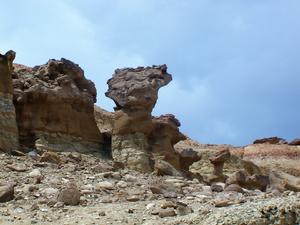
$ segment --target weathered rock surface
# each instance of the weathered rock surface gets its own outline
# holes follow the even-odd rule
[[[180,141],[187,138],[179,131],[180,123],[175,117],[175,116],[171,114],[166,114],[168,115],[163,115],[159,117],[153,117],[152,121],[153,125],[153,130],[149,136],[148,142],[150,146],[150,150],[154,158],[159,158],[164,160],[170,163],[178,170],[184,170],[189,171],[189,165],[188,160],[184,161],[183,157],[174,150],[174,145]]]
[[[9,51],[4,55],[0,55],[0,149],[7,151],[19,148],[18,139],[18,131],[17,127],[16,120],[15,108],[13,104],[13,97],[12,72],[13,68],[12,64],[15,57],[15,52]]]
[[[106,111],[98,106],[95,105],[94,108],[94,113],[96,122],[99,129],[102,134],[106,134],[107,136],[111,136],[113,128],[114,118],[114,113]]]
[[[178,159],[172,145],[177,142],[182,138],[179,133],[178,127],[179,125],[174,116],[167,116],[152,120],[151,112],[156,103],[158,96],[158,90],[169,83],[172,79],[171,75],[167,73],[167,67],[164,65],[160,66],[145,67],[118,69],[110,80],[107,81],[109,88],[105,95],[112,99],[116,103],[115,112],[115,118],[112,135],[112,155],[115,161],[121,162],[129,168],[145,172],[151,172],[153,169],[152,156],[151,151],[155,152],[160,151],[162,147],[166,146],[164,157],[169,161],[176,162],[173,164],[178,165]],[[161,135],[157,136],[154,130],[158,130]],[[176,133],[174,136],[174,128]],[[172,133],[168,134],[169,130]]]
[[[227,178],[227,176],[223,174],[224,163],[230,159],[231,155],[229,151],[229,149],[224,149],[209,159],[211,163],[212,163],[214,167],[213,174],[208,178],[208,182],[210,183],[217,182],[225,182]]]
[[[79,66],[68,60],[62,58],[61,60],[49,60],[46,64],[32,68],[20,65],[14,65],[13,77],[14,93],[14,103],[15,105],[21,145],[30,149],[35,148],[39,150],[66,151],[91,152],[101,150],[101,145],[103,141],[102,136],[97,127],[94,116],[94,104],[96,100],[96,91],[94,83],[84,77],[84,72]]]
[[[245,147],[243,151],[243,159],[254,163],[260,167],[264,171],[269,172],[273,170],[280,171],[290,174],[294,176],[300,176],[300,166],[299,162],[300,154],[300,150],[299,146],[295,146],[284,144],[256,144],[254,145],[250,145]]]

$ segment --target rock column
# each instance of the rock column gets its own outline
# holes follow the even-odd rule
[[[15,57],[15,52],[9,51],[4,55],[0,55],[0,148],[5,151],[9,151],[13,149],[18,149],[18,131],[16,122],[16,118],[15,109],[13,103],[13,89],[11,71],[12,73],[13,68],[12,64]]]
[[[167,68],[165,64],[161,66],[143,67],[133,68],[117,69],[110,80],[107,81],[109,88],[105,95],[112,99],[116,103],[115,112],[115,119],[113,127],[112,142],[112,155],[114,160],[122,163],[129,168],[132,169],[144,172],[150,172],[153,170],[151,160],[150,146],[148,141],[150,133],[151,133],[154,127],[152,120],[151,112],[155,105],[158,97],[158,90],[169,83],[172,79],[171,75],[167,73]]]

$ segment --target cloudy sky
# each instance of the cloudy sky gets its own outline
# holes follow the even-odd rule
[[[119,67],[133,67],[142,65],[167,64],[174,81],[160,90],[158,102],[154,111],[155,115],[174,113],[182,124],[181,131],[203,143],[230,143],[236,145],[246,145],[256,138],[277,135],[289,140],[300,136],[300,13],[300,0],[294,0],[161,0],[10,0],[1,2],[0,47],[1,54],[10,49],[17,51],[16,62],[32,66],[45,63],[48,59],[65,57],[79,64],[85,71],[87,77],[95,82],[98,90],[98,105],[111,111],[114,103],[103,95],[107,88],[106,82],[111,76],[114,70]]]

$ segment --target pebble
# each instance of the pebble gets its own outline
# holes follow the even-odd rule
[[[97,191],[106,190],[110,190],[114,189],[114,186],[111,182],[107,181],[103,181],[101,182],[100,182],[95,185],[95,190]]]
[[[40,170],[38,169],[34,169],[27,175],[30,177],[36,177],[34,178],[38,177],[41,177],[42,175]]]
[[[187,215],[191,213],[193,213],[193,209],[189,207],[186,205],[178,205],[176,210],[178,215],[182,216]]]
[[[127,201],[131,202],[135,202],[140,200],[140,197],[135,195],[131,196],[130,196],[126,198],[127,200]]]
[[[124,181],[119,181],[116,185],[117,187],[122,188],[126,188],[128,186],[126,182]]]
[[[211,186],[211,191],[216,192],[222,192],[223,191],[223,187],[221,185],[213,184]]]
[[[146,205],[146,209],[149,210],[155,207],[156,205],[156,203],[150,203]]]
[[[137,182],[137,177],[133,176],[129,174],[127,174],[124,176],[124,180],[128,182]]]
[[[106,215],[105,211],[101,211],[97,214],[100,216],[106,216]]]

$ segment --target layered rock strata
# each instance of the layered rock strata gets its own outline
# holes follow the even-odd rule
[[[112,153],[114,160],[124,163],[129,168],[145,172],[153,171],[152,152],[160,152],[163,145],[172,151],[173,143],[181,139],[180,134],[179,136],[171,134],[168,137],[164,130],[168,131],[175,129],[178,133],[178,125],[174,117],[171,123],[168,119],[164,120],[167,117],[152,120],[151,112],[155,105],[158,97],[158,90],[169,83],[172,79],[171,75],[167,73],[167,68],[165,64],[161,66],[143,67],[133,68],[117,69],[111,79],[107,81],[109,88],[105,95],[112,99],[116,103],[115,112],[115,118],[112,135]],[[176,165],[179,159],[170,155],[168,159]],[[164,135],[158,137],[154,134],[153,130],[160,130]],[[163,123],[159,122],[163,119]]]
[[[20,65],[15,65],[13,73],[14,98],[14,102],[16,109],[16,117],[19,130],[20,144],[25,148],[29,149],[34,148],[39,150],[64,151],[93,152],[99,152],[102,148],[103,139],[101,134],[97,127],[94,116],[94,104],[96,101],[96,89],[93,82],[85,78],[83,70],[76,64],[63,58],[60,60],[49,60],[46,64],[32,68]]]
[[[18,131],[17,127],[16,120],[15,108],[13,104],[13,92],[12,77],[11,73],[13,69],[12,63],[15,57],[15,52],[9,51],[4,55],[0,55],[0,149],[7,151],[13,150],[18,148],[19,144],[18,143]]]

